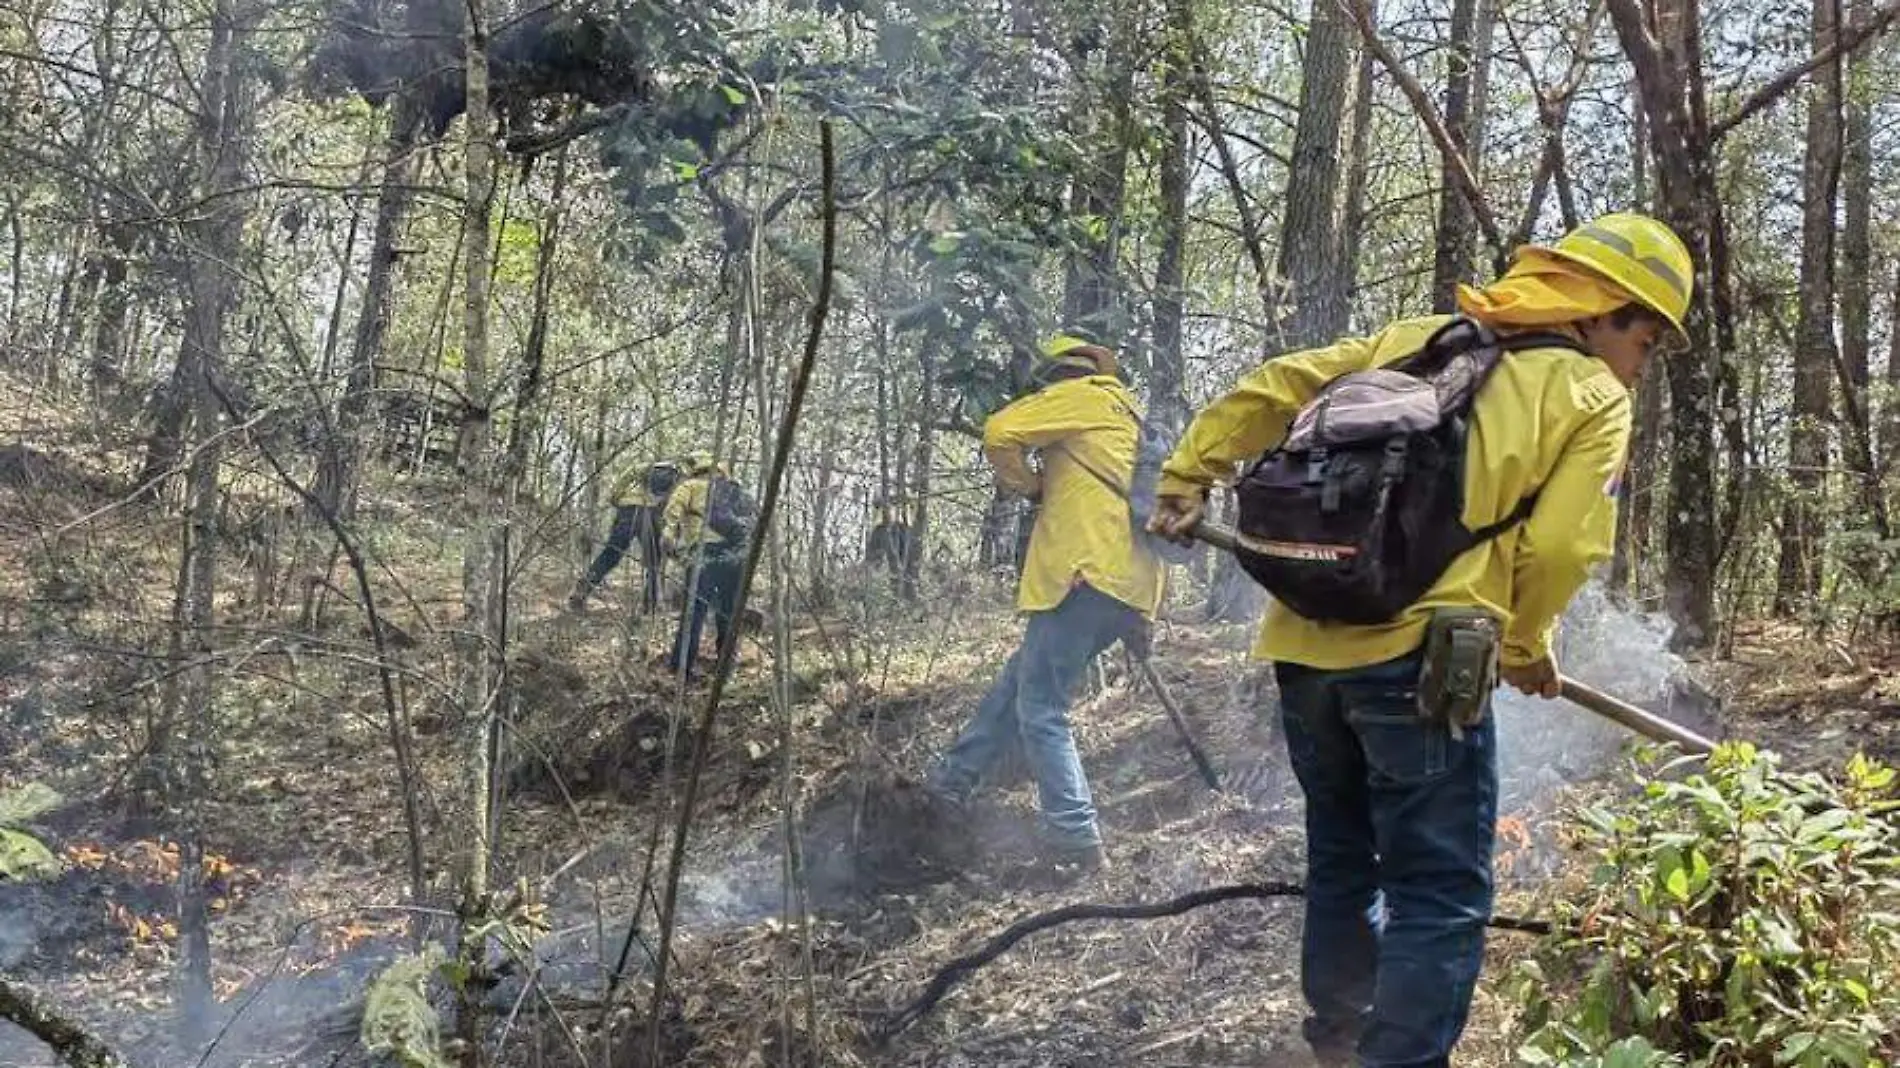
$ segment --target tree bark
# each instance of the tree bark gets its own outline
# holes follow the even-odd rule
[[[1814,610],[1820,589],[1827,532],[1822,500],[1831,450],[1828,424],[1834,351],[1834,241],[1842,149],[1840,74],[1838,61],[1819,68],[1809,97],[1802,194],[1803,220],[1799,283],[1799,299],[1788,444],[1790,497],[1784,503],[1774,610],[1785,617]],[[1837,33],[1836,0],[1814,0],[1813,31],[1816,52],[1831,49]]]
[[[936,354],[932,343],[926,342],[919,349],[921,399],[911,483],[915,507],[909,554],[904,562],[900,594],[908,601],[918,601],[921,591],[920,577],[922,562],[928,554],[931,514],[930,501],[934,455],[935,424],[937,417],[935,391],[938,371]]]
[[[236,275],[247,202],[231,191],[242,185],[252,122],[248,92],[241,74],[247,29],[229,0],[219,0],[212,12],[198,129],[198,164],[205,211],[182,227],[187,254],[188,301],[179,364],[186,371],[187,433],[196,440],[188,468],[186,529],[171,641],[172,658],[181,668],[164,695],[172,705],[160,718],[182,727],[168,779],[167,802],[180,845],[177,897],[179,945],[177,964],[179,1029],[188,1046],[201,1042],[208,1022],[211,999],[208,906],[204,876],[205,820],[217,735],[211,637],[219,534],[219,472],[223,457],[218,379],[228,315],[236,294]]]
[[[1863,421],[1862,432],[1871,431],[1869,400],[1872,288],[1871,208],[1873,193],[1872,143],[1872,99],[1875,76],[1869,56],[1858,54],[1850,63],[1845,86],[1842,173],[1843,222],[1840,239],[1839,284],[1841,350],[1847,381],[1844,385]],[[1855,498],[1869,505],[1880,496],[1874,474],[1867,461],[1870,450],[1848,449],[1847,461],[1857,480]],[[1855,29],[1866,24],[1872,13],[1872,0],[1852,0],[1849,17]]]
[[[1485,122],[1483,85],[1488,77],[1493,0],[1453,0],[1450,17],[1447,88],[1444,99],[1445,126],[1463,161],[1474,176],[1481,174],[1481,150]],[[1448,315],[1456,310],[1456,287],[1471,280],[1477,240],[1476,220],[1469,201],[1459,190],[1454,169],[1457,160],[1443,158],[1433,280],[1433,311]]]
[[[1374,98],[1375,61],[1369,51],[1360,49],[1357,67],[1348,151],[1342,166],[1346,173],[1337,253],[1329,258],[1330,274],[1322,286],[1322,292],[1342,294],[1341,300],[1325,302],[1315,310],[1311,326],[1322,339],[1340,336],[1350,328],[1351,295],[1356,291],[1361,243],[1367,216],[1366,199],[1370,168],[1370,145]]]
[[[136,231],[123,224],[107,224],[103,234],[98,312],[92,336],[90,377],[99,400],[115,399],[125,380],[124,360],[131,293],[128,284],[129,260],[137,241]]]
[[[1655,570],[1650,563],[1652,535],[1659,494],[1658,462],[1664,436],[1666,381],[1661,374],[1646,374],[1636,389],[1633,433],[1628,456],[1619,484],[1616,542],[1612,562],[1610,587],[1640,601],[1646,594],[1644,583],[1646,572]]]
[[[1100,104],[1084,106],[1085,115],[1102,109],[1108,116],[1105,151],[1090,154],[1074,181],[1075,217],[1089,224],[1078,255],[1072,255],[1067,273],[1063,309],[1064,323],[1084,330],[1109,347],[1122,348],[1126,327],[1117,269],[1122,230],[1127,161],[1134,134],[1131,111],[1136,44],[1136,19],[1127,0],[1116,0],[1108,8],[1108,47],[1104,60],[1104,87]]]
[[[1696,0],[1658,0],[1658,21],[1666,30],[1660,37],[1652,32],[1640,0],[1606,0],[1612,23],[1636,73],[1640,103],[1645,110],[1658,193],[1658,212],[1685,243],[1697,265],[1696,287],[1688,319],[1689,349],[1665,362],[1670,406],[1671,464],[1666,528],[1665,606],[1677,627],[1672,643],[1679,648],[1703,648],[1715,638],[1715,573],[1719,559],[1714,432],[1717,417],[1714,386],[1720,354],[1733,336],[1727,287],[1726,244],[1708,137],[1697,117],[1707,112],[1698,99],[1702,84],[1699,51],[1690,47]]]
[[[347,376],[336,409],[336,438],[320,455],[314,491],[320,506],[348,522],[355,511],[352,488],[372,423],[376,373],[390,321],[394,274],[398,257],[395,244],[411,203],[415,169],[414,150],[421,117],[411,89],[400,90],[390,110],[383,149],[382,176],[364,286]],[[308,512],[311,522],[318,521],[314,507]]]
[[[458,913],[462,925],[459,958],[466,977],[459,989],[457,1023],[465,1068],[481,1068],[480,979],[487,971],[485,923],[492,909],[489,875],[492,862],[492,787],[495,737],[498,723],[497,625],[500,563],[497,543],[502,513],[491,450],[493,393],[489,367],[489,293],[491,269],[487,255],[495,171],[490,120],[486,0],[468,0],[464,8],[463,36],[465,64],[463,264],[464,268],[463,353],[466,398],[456,453],[466,481],[462,627],[457,635],[458,695],[463,724],[466,855]]]
[[[1900,266],[1896,266],[1892,299],[1889,306],[1889,346],[1885,371],[1885,407],[1881,415],[1880,485],[1876,487],[1884,493],[1884,478],[1900,467]]]
[[[1281,351],[1305,350],[1325,341],[1324,324],[1336,320],[1351,294],[1339,291],[1336,262],[1340,249],[1341,214],[1340,175],[1341,142],[1354,65],[1352,42],[1356,31],[1351,19],[1336,0],[1313,0],[1304,56],[1298,114],[1290,160],[1281,236],[1275,268],[1289,290],[1280,321]]]
[[[1188,119],[1190,54],[1183,0],[1173,0],[1161,94],[1162,130],[1157,163],[1160,206],[1158,256],[1152,314],[1153,349],[1148,416],[1173,430],[1185,426],[1189,411],[1185,390],[1184,338],[1185,292],[1184,251],[1188,224],[1187,209],[1191,173]]]

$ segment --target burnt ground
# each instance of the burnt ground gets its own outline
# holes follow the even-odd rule
[[[1078,921],[1031,937],[960,985],[922,1022],[883,1044],[872,1033],[941,967],[1025,915],[1077,901],[1153,901],[1212,885],[1298,877],[1301,840],[1298,801],[1271,722],[1272,684],[1243,664],[1249,628],[1164,626],[1156,660],[1233,789],[1218,795],[1203,785],[1157,703],[1111,657],[1073,717],[1109,839],[1113,867],[1075,885],[1048,885],[1026,869],[1034,844],[1033,800],[1023,784],[992,794],[966,819],[945,819],[917,790],[918,776],[961,724],[1017,636],[1002,584],[940,575],[925,612],[895,604],[869,576],[845,577],[839,603],[797,626],[785,722],[769,700],[770,658],[750,639],[710,754],[683,881],[666,1062],[693,1065],[1270,1065],[1298,1063],[1297,902],[1232,902],[1157,921]],[[66,873],[48,884],[0,884],[0,964],[148,1064],[309,1065],[362,1063],[354,1036],[366,983],[403,945],[407,855],[395,775],[361,625],[344,605],[318,637],[295,633],[295,596],[274,600],[230,562],[216,790],[207,817],[215,870],[213,1052],[174,1041],[170,980],[176,951],[169,921],[177,860],[161,819],[135,819],[128,784],[156,703],[151,649],[161,649],[172,564],[147,512],[112,506],[55,553],[32,531],[55,529],[112,505],[111,451],[44,432],[0,467],[0,787],[42,781],[69,801],[32,828],[64,857]],[[553,564],[530,575],[514,663],[518,712],[503,756],[509,799],[500,867],[546,905],[548,933],[490,994],[504,1063],[545,1065],[632,1064],[650,988],[651,910],[630,930],[653,843],[671,833],[670,741],[700,703],[655,672],[664,624],[630,620],[618,589],[578,619],[558,613],[569,575]],[[1836,766],[1853,747],[1900,757],[1900,662],[1774,630],[1744,630],[1729,661],[1700,670],[1727,704],[1714,726],[1782,750],[1798,766]],[[365,502],[404,587],[388,601],[410,643],[398,651],[421,759],[429,908],[451,903],[459,740],[428,688],[447,671],[441,629],[456,612],[453,534],[434,518],[451,486],[392,487]],[[1569,711],[1505,705],[1508,806],[1501,832],[1504,911],[1535,916],[1571,875],[1555,812],[1575,793],[1613,790],[1622,739]],[[1575,627],[1565,666],[1624,695],[1670,704],[1658,685],[1672,665],[1630,674],[1630,662],[1660,645],[1607,610]],[[1461,1064],[1510,1064],[1510,1009],[1495,987],[1524,936],[1498,934]],[[791,790],[810,894],[812,1019],[806,1016],[805,948],[784,916],[784,792]],[[0,1066],[51,1064],[28,1038],[0,1035]],[[629,943],[627,978],[605,1006],[606,974]]]

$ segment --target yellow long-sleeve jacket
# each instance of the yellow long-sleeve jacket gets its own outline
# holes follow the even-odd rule
[[[612,486],[609,497],[610,502],[616,507],[651,507],[660,501],[647,488],[648,467],[641,465],[627,470]]]
[[[705,523],[712,478],[723,477],[723,472],[716,471],[696,474],[679,482],[668,497],[662,520],[662,542],[669,552],[688,551],[698,544],[703,532],[705,550],[710,553],[735,548],[720,534]]]
[[[1139,406],[1128,388],[1113,376],[1097,375],[1056,382],[1001,409],[984,424],[984,449],[1000,483],[1010,490],[1042,501],[1018,589],[1018,609],[1031,612],[1056,608],[1076,583],[1084,583],[1149,616],[1157,609],[1162,592],[1162,567],[1151,552],[1138,543],[1130,521],[1128,503],[1106,481],[1124,488],[1130,483],[1137,441]],[[1041,475],[1028,465],[1027,450],[1041,450]]]
[[[1615,491],[1629,441],[1632,411],[1628,392],[1601,361],[1561,347],[1508,353],[1477,397],[1468,445],[1463,522],[1471,530],[1501,520],[1532,493],[1539,494],[1530,518],[1458,557],[1423,598],[1390,622],[1373,626],[1312,621],[1272,603],[1253,650],[1254,659],[1283,661],[1331,670],[1369,665],[1401,656],[1419,646],[1432,608],[1481,605],[1505,621],[1500,660],[1515,667],[1549,655],[1556,620],[1595,564],[1611,555],[1615,525]],[[1159,492],[1192,496],[1234,476],[1235,466],[1280,442],[1298,409],[1338,375],[1389,363],[1417,351],[1446,316],[1396,322],[1377,335],[1273,359],[1244,377],[1235,389],[1199,414],[1164,467]]]

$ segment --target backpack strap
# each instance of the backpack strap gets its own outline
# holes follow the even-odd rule
[[[1538,330],[1497,337],[1497,343],[1502,351],[1515,352],[1541,348],[1562,348],[1584,355],[1593,355],[1578,340],[1559,332]]]
[[[1474,546],[1494,539],[1516,525],[1527,520],[1534,510],[1540,496],[1539,492],[1534,492],[1520,500],[1514,508],[1502,518],[1471,533],[1471,545]]]

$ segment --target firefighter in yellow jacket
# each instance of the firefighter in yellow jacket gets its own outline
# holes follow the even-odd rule
[[[1490,912],[1497,777],[1492,718],[1482,703],[1476,727],[1421,718],[1418,699],[1428,626],[1461,612],[1496,622],[1496,670],[1523,693],[1555,697],[1559,679],[1551,654],[1554,623],[1593,565],[1612,553],[1616,487],[1631,432],[1631,388],[1655,348],[1682,337],[1694,269],[1684,244],[1659,221],[1621,213],[1594,220],[1547,247],[1522,248],[1504,277],[1484,289],[1461,288],[1460,311],[1502,335],[1561,332],[1584,351],[1552,345],[1507,353],[1477,396],[1466,441],[1463,522],[1472,531],[1499,524],[1532,499],[1526,519],[1463,552],[1416,603],[1381,625],[1356,625],[1303,618],[1277,603],[1270,608],[1252,655],[1276,665],[1287,748],[1306,797],[1308,862],[1302,986],[1310,1008],[1305,1035],[1324,1064],[1444,1066],[1461,1032],[1482,962],[1483,929]],[[1332,379],[1414,354],[1446,317],[1395,322],[1375,335],[1269,360],[1199,415],[1164,468],[1156,529],[1179,536],[1198,522],[1208,486],[1232,480],[1236,465],[1278,444],[1301,407]]]
[[[1126,502],[1108,483],[1129,484],[1139,434],[1139,404],[1118,376],[1114,353],[1075,336],[1059,336],[1042,345],[1031,372],[1037,389],[994,414],[984,426],[984,449],[1002,487],[1041,503],[1019,583],[1017,606],[1028,617],[1022,642],[982,701],[971,723],[931,771],[930,788],[953,805],[963,805],[1012,753],[1021,754],[1036,782],[1052,866],[1073,874],[1100,867],[1105,860],[1096,812],[1067,718],[1071,695],[1092,659],[1119,639],[1143,633],[1161,597],[1162,567],[1152,553],[1138,543]],[[1040,456],[1040,470],[1031,464],[1032,451]]]
[[[625,554],[637,544],[643,575],[643,588],[639,606],[647,613],[656,610],[660,602],[663,562],[661,554],[661,519],[668,498],[680,475],[677,466],[672,461],[661,461],[648,466],[634,468],[622,476],[609,493],[616,515],[607,541],[573,591],[567,604],[570,612],[580,612],[594,589],[620,564]]]
[[[688,476],[676,486],[666,502],[662,523],[662,544],[668,553],[680,558],[692,584],[668,665],[669,671],[693,678],[706,617],[712,615],[718,647],[724,647],[732,630],[746,548],[757,516],[756,506],[740,485],[718,464],[711,452],[699,451],[687,457]]]

